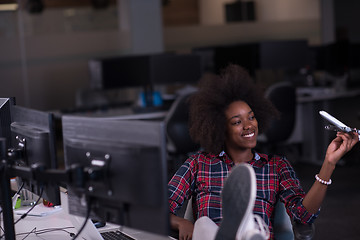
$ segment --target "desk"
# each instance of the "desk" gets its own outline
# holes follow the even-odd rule
[[[301,161],[319,165],[321,165],[325,156],[327,147],[331,140],[335,137],[335,132],[325,131],[324,126],[330,124],[324,121],[319,114],[319,110],[325,110],[338,119],[350,127],[360,127],[356,114],[358,111],[358,105],[360,102],[360,89],[337,91],[331,88],[297,88],[297,114],[296,125],[292,139],[292,141],[298,142],[302,141],[302,152]]]
[[[53,240],[64,239],[64,240],[68,239],[72,239],[69,233],[76,233],[76,230],[71,222],[68,218],[66,213],[62,210],[47,216],[41,217],[28,216],[22,220],[21,220],[15,225],[16,239],[23,239],[23,238],[31,240],[36,239],[44,239]],[[14,214],[14,220],[16,221],[21,216]],[[35,234],[36,231],[39,234]],[[49,231],[44,231],[48,229]],[[30,234],[27,236],[28,232]],[[54,231],[50,231],[51,229]]]
[[[41,239],[52,240],[63,240],[72,239],[71,233],[75,233],[77,232],[69,216],[63,208],[61,210],[50,215],[41,217],[29,216],[20,221],[15,225],[16,239],[37,240]],[[170,237],[157,235],[152,233],[142,232],[142,236],[145,238],[139,238],[145,240],[169,240],[174,239]],[[109,229],[113,229],[119,226],[114,224],[108,224],[104,227],[100,229],[104,230]],[[134,232],[134,229],[123,227],[123,230],[127,232]],[[14,220],[19,219],[20,215],[14,214]],[[91,240],[100,240],[92,235]],[[82,237],[77,238],[80,239],[90,239]],[[1,235],[4,233],[0,230]]]
[[[69,204],[67,195],[61,187],[60,189],[61,207],[57,208],[48,208],[41,204],[39,204],[29,213],[35,215],[41,215],[41,213],[49,213],[41,217],[28,215],[27,217],[21,220],[15,225],[16,239],[39,240],[39,239],[56,240],[69,240],[73,238],[72,234],[76,234],[78,229],[82,226],[84,219],[70,215],[68,205]],[[126,233],[132,233],[135,238],[141,240],[176,240],[169,236],[165,236],[139,230],[123,226],[120,228]],[[85,233],[80,235],[77,239],[90,240],[102,240],[97,231],[89,221],[83,231]],[[108,223],[103,227],[98,229],[100,231],[117,229],[121,226],[112,223]],[[14,221],[16,222],[27,209],[21,208],[14,211]],[[0,225],[3,226],[3,222],[0,218]],[[0,230],[0,236],[4,233]]]
[[[73,116],[89,117],[112,118],[116,118],[126,120],[133,120],[137,119],[139,120],[164,119],[167,114],[167,110],[157,111],[141,112],[137,113],[134,111],[132,107],[124,107],[122,108],[110,108],[106,110],[86,111],[76,112],[66,113],[62,113],[58,111],[52,111],[53,114],[59,118],[62,116],[68,115]]]
[[[68,116],[90,117],[102,118],[105,120],[163,120],[167,116],[167,112],[166,111],[162,111],[160,112],[143,113],[133,114],[135,113],[129,114],[104,114],[106,115],[100,114],[68,114]],[[65,114],[61,115],[65,117]]]
[[[299,87],[301,88],[297,88],[297,102],[299,103],[303,103],[321,101],[325,101],[343,98],[354,97],[355,97],[360,95],[360,89],[350,89],[342,91],[337,91],[336,89],[332,88],[323,88],[317,87],[311,88],[307,87],[303,88]]]

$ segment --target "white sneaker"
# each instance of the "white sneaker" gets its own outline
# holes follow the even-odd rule
[[[255,215],[251,212],[245,228],[244,226],[245,231],[241,232],[239,231],[237,234],[236,239],[243,240],[265,240],[269,239],[270,235],[270,233],[267,225],[264,221],[259,215]]]
[[[222,192],[222,206],[223,218],[216,235],[215,240],[232,240],[236,239],[241,240],[264,240],[269,238],[269,231],[267,226],[261,217],[253,214],[254,203],[256,196],[256,178],[254,170],[249,164],[243,163],[233,168],[225,182]]]

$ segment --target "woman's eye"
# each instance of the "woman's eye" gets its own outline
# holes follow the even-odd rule
[[[231,124],[233,125],[237,125],[241,124],[241,121],[236,121]]]
[[[253,120],[255,119],[255,116],[249,116],[251,117],[248,119]]]

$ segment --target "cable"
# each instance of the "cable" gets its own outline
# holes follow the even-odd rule
[[[23,235],[25,235],[25,237],[21,239],[23,240],[26,239],[29,235],[33,233],[33,234],[38,235],[44,234],[57,231],[62,231],[70,235],[71,236],[75,234],[71,232],[66,229],[74,229],[73,225],[68,227],[56,228],[49,228],[36,230],[36,227],[29,232],[25,232],[16,234],[17,237],[19,237]]]
[[[0,226],[1,231],[4,233],[6,231]],[[0,238],[1,239],[3,235],[1,235]]]
[[[14,194],[13,198],[20,193],[20,192],[23,188],[25,183],[23,181],[20,187],[16,193]]]
[[[5,231],[0,225],[1,230],[3,234],[1,236],[0,234],[0,239],[4,239],[3,238],[5,235]]]
[[[13,201],[14,199],[20,192],[24,186],[24,181],[18,190],[14,195],[12,198]],[[0,211],[0,214],[2,214],[2,208]],[[1,229],[1,225],[0,227]]]
[[[42,186],[41,189],[40,195],[36,202],[27,212],[22,215],[21,216],[17,221],[15,221],[14,225],[18,223],[18,222],[26,217],[33,209],[39,202],[42,196],[44,188]]]
[[[59,231],[63,231],[69,234],[70,235],[74,234],[73,233],[66,230],[68,229],[72,229],[76,228],[72,226],[70,227],[54,228],[49,228],[40,230],[35,232],[36,235],[45,234],[51,232]]]
[[[16,192],[12,198],[13,201],[14,199],[20,192],[23,188],[24,187],[24,183],[23,181],[20,187],[17,192]],[[5,231],[0,225],[0,229],[4,234]],[[0,211],[0,216],[2,213],[2,208]],[[0,240],[3,236],[4,235],[0,235]]]
[[[1,230],[0,235],[1,234],[1,232],[4,233],[5,231],[2,227],[0,223],[0,230]],[[0,218],[0,222],[1,224],[2,217],[1,215]],[[0,211],[0,216],[2,213],[2,208]],[[3,235],[1,235],[0,236],[0,240],[2,236]]]
[[[21,240],[23,240],[28,237],[31,233],[36,232],[36,227],[34,227],[30,232],[26,233],[26,236]]]
[[[3,233],[5,233],[5,231],[2,227],[0,223],[0,240],[1,238],[2,240],[3,235],[1,235]],[[2,217],[3,216],[0,216],[0,222],[1,224]],[[2,211],[1,209],[0,214],[1,215]]]
[[[92,198],[90,196],[89,198],[87,212],[85,220],[83,224],[76,235],[71,239],[74,240],[81,234],[81,233],[85,227],[88,221],[90,215],[92,202]]]
[[[27,212],[22,215],[21,216],[18,220],[14,222],[14,225],[18,223],[18,222],[26,217],[33,209],[39,202],[42,196],[44,188],[42,186],[41,189],[40,195],[36,202]],[[4,237],[4,234],[0,236],[0,239]]]

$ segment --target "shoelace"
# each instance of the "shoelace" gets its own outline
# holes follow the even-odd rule
[[[258,228],[258,229],[263,236],[265,236],[266,239],[269,239],[270,235],[270,233],[269,229],[267,225],[262,218],[258,215],[254,214],[254,219],[257,224],[256,224]]]

